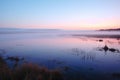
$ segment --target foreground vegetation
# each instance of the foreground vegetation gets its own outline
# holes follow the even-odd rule
[[[35,64],[29,63],[24,63],[19,66],[13,67],[15,68],[10,68],[8,64],[7,65],[5,58],[4,60],[2,56],[0,56],[0,80],[63,80],[63,78],[60,72],[61,71],[55,70],[48,70],[47,68],[43,67],[40,66]],[[14,58],[13,59],[14,61]]]

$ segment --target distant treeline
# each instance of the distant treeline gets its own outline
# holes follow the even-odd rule
[[[115,28],[117,29],[101,29],[98,31],[120,31],[120,28]]]

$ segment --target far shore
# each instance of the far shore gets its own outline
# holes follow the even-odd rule
[[[114,29],[101,29],[98,31],[120,31],[120,28],[116,28]]]
[[[119,33],[118,36],[117,34],[113,35],[109,34],[111,35],[108,35],[104,34],[106,35],[100,34],[102,35],[96,34],[86,35],[76,34],[71,35],[74,37],[82,37],[80,36],[88,37],[101,38],[114,38],[119,39],[120,37]]]

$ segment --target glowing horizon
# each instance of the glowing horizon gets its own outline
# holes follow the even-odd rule
[[[90,30],[103,29],[116,28],[120,28],[120,0],[80,0],[40,0],[23,0],[19,1],[13,0],[1,0],[0,3],[0,12],[1,10],[0,17],[0,29],[1,27],[18,28],[39,28],[56,29],[60,29],[77,30]]]

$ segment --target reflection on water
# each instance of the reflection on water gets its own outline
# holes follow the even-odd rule
[[[76,37],[64,36],[60,36],[53,34],[36,33],[34,34],[1,34],[0,41],[0,54],[3,53],[7,53],[3,55],[8,57],[5,59],[15,62],[14,67],[17,66],[19,61],[24,61],[24,59],[27,61],[36,63],[47,67],[51,69],[56,68],[61,69],[65,75],[71,77],[71,80],[74,79],[81,79],[79,78],[86,79],[90,79],[94,80],[99,78],[100,79],[107,79],[108,77],[112,80],[114,80],[114,77],[116,77],[120,79],[120,77],[118,77],[120,72],[120,41],[119,39],[109,38],[101,38],[83,37]],[[9,63],[10,65],[13,63]],[[114,76],[111,78],[109,77]]]

